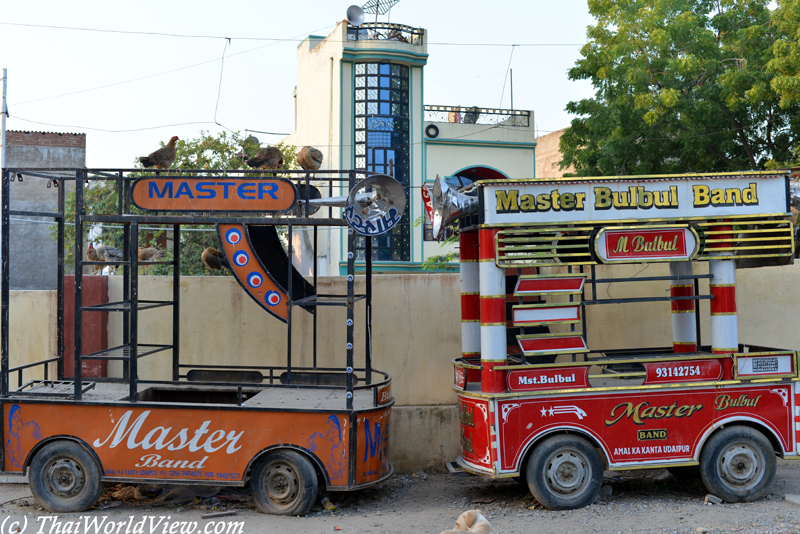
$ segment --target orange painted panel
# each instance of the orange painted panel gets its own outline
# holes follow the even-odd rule
[[[357,464],[356,483],[358,485],[376,481],[389,473],[390,467],[388,459],[388,452],[390,417],[390,410],[386,409],[361,415],[357,419],[357,445],[356,460]]]
[[[349,426],[348,414],[256,411],[248,410],[181,409],[168,407],[133,405],[104,406],[94,405],[72,405],[64,403],[35,404],[6,402],[3,406],[4,429],[6,434],[4,470],[19,472],[28,454],[39,441],[55,436],[74,436],[93,448],[97,453],[106,477],[138,479],[172,479],[241,482],[250,460],[262,450],[277,445],[287,445],[304,450],[321,461],[329,476],[331,486],[348,486]],[[358,439],[360,455],[355,458],[359,480],[377,480],[388,473],[387,453],[389,412],[387,408],[358,417],[359,424],[371,429],[370,437]]]
[[[247,236],[245,226],[240,224],[217,224],[219,238],[233,274],[248,294],[264,309],[284,322],[288,322],[288,298],[284,290],[273,278],[263,265],[253,249]]]
[[[263,212],[280,212],[290,209],[294,203],[296,195],[294,185],[288,180],[274,178],[270,179],[251,178],[241,179],[210,177],[174,177],[170,178],[144,178],[135,181],[132,190],[132,197],[136,206],[144,210],[173,211],[244,212],[250,211]]]

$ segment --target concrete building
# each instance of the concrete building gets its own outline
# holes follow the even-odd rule
[[[426,104],[423,87],[424,71],[428,57],[427,30],[398,24],[368,23],[356,28],[343,21],[327,37],[310,36],[297,47],[297,85],[295,99],[296,130],[283,142],[298,146],[313,145],[324,153],[323,169],[352,169],[391,174],[404,185],[408,200],[407,215],[395,228],[373,240],[372,256],[376,272],[419,271],[424,258],[445,252],[439,243],[432,240],[429,224],[413,224],[426,219],[420,190],[423,183],[432,184],[437,174],[454,184],[471,182],[477,179],[534,178],[536,146],[532,112],[462,106],[452,103]],[[319,275],[342,275],[346,262],[343,253],[344,230],[335,230],[319,239]],[[302,264],[311,240],[299,231],[293,246],[299,251],[301,270],[307,273],[311,266]],[[356,260],[363,260],[365,252],[362,239]],[[334,196],[345,196],[348,192],[343,186]]]
[[[11,216],[15,218],[10,237],[10,289],[56,289],[57,253],[56,241],[51,237],[52,219]],[[86,134],[39,132],[7,131],[6,168],[84,168],[86,159]],[[10,186],[11,211],[42,212],[57,212],[58,189],[50,179],[25,175],[21,181],[17,176]]]
[[[567,173],[574,172],[574,168],[570,167],[563,169],[560,168],[560,162],[563,157],[559,149],[560,138],[565,131],[565,128],[536,138],[536,166],[538,178],[547,178],[562,177]]]

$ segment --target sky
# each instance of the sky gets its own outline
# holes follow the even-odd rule
[[[351,0],[227,1],[185,0],[127,2],[42,0],[7,0],[0,11],[0,68],[7,68],[7,130],[87,133],[87,168],[132,168],[138,156],[147,155],[175,134],[185,140],[199,136],[201,130],[215,134],[224,129],[255,135],[264,145],[276,143],[294,130],[293,93],[297,78],[296,47],[307,35],[328,35],[345,16]],[[401,0],[378,20],[427,29],[429,57],[424,76],[424,104],[511,108],[512,72],[514,109],[532,110],[538,136],[567,127],[572,117],[564,110],[568,102],[594,96],[590,82],[568,80],[567,73],[579,58],[588,25],[593,24],[585,0],[451,1]]]

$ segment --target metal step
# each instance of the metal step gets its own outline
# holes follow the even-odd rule
[[[470,475],[470,473],[461,467],[454,461],[444,462],[450,476],[453,477],[465,477]]]

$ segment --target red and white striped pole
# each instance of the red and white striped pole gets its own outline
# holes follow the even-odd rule
[[[461,306],[462,357],[467,358],[479,357],[481,353],[480,305],[479,267],[478,258],[478,235],[477,231],[467,232],[462,231],[459,235]]]
[[[738,323],[736,299],[735,274],[735,259],[733,250],[714,252],[712,249],[711,254],[714,259],[709,260],[709,270],[712,277],[710,284],[710,293],[712,297],[710,303],[712,352],[720,354],[738,352]],[[710,228],[716,232],[724,232],[708,236],[717,242],[708,244],[710,249],[721,248],[733,248],[733,230],[731,225],[721,225]]]
[[[507,361],[506,324],[506,302],[505,271],[495,264],[495,236],[499,230],[495,229],[480,229],[479,234],[479,246],[480,336],[482,374],[481,372],[482,393],[497,393],[506,391],[506,371],[495,371],[494,367],[505,365]]]
[[[670,288],[672,318],[673,340],[673,353],[697,352],[696,312],[695,301],[690,299],[674,300],[678,297],[695,297],[692,275],[693,269],[691,261],[669,263],[671,281]]]

